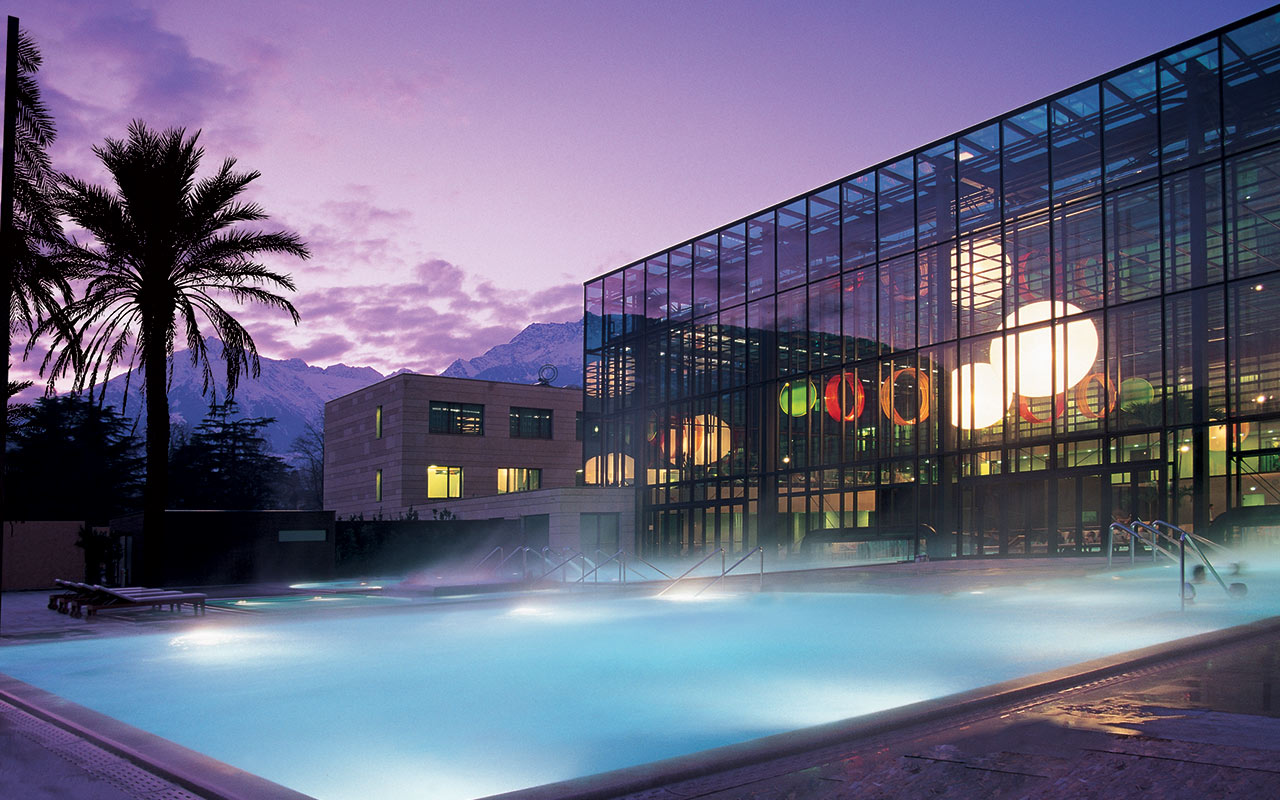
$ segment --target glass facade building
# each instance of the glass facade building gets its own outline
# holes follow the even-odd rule
[[[605,484],[636,486],[637,546],[642,554],[667,555],[776,546],[779,554],[851,552],[869,542],[920,541],[931,557],[1082,553],[1097,549],[1115,512],[1126,512],[1206,530],[1212,517],[1241,506],[1280,503],[1280,36],[1280,15],[1273,9],[838,181],[591,280],[585,286],[584,473]]]

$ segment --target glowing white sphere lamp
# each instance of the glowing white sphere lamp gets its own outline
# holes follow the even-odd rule
[[[1004,323],[1006,329],[1031,327],[996,339],[991,345],[990,360],[998,368],[1004,366],[1009,391],[1027,397],[1046,397],[1065,391],[1085,377],[1093,367],[1098,355],[1099,336],[1094,322],[1088,318],[1051,322],[1053,317],[1061,318],[1082,312],[1078,307],[1059,301],[1040,301],[1023,306],[1007,317]]]
[[[633,457],[620,453],[610,453],[603,456],[595,456],[587,460],[584,466],[584,482],[589,485],[605,485],[612,486],[623,485],[634,480],[635,463]]]
[[[952,371],[950,376],[951,392],[951,423],[965,430],[974,430],[989,427],[1001,421],[1007,408],[1009,396],[1003,390],[1000,371],[993,364],[983,362],[963,365]]]

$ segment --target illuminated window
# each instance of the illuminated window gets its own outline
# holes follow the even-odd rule
[[[459,466],[442,466],[432,465],[427,468],[428,498],[458,498],[462,496],[462,487],[463,469]]]
[[[484,405],[474,404],[431,401],[429,409],[429,432],[433,434],[458,434],[484,436],[483,426]]]
[[[498,494],[535,490],[540,489],[541,470],[525,468],[498,468]]]
[[[383,498],[383,472],[380,468],[375,471],[375,501],[381,502]]]
[[[381,439],[383,435],[383,407],[380,405],[376,407],[374,427],[375,439]]]
[[[510,436],[514,438],[531,438],[552,439],[552,410],[548,409],[517,407],[510,407]]]

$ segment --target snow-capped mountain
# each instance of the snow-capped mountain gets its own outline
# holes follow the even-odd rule
[[[295,439],[304,433],[308,422],[321,428],[324,403],[389,377],[372,368],[339,364],[322,368],[297,359],[279,360],[261,357],[261,376],[256,379],[241,376],[235,397],[240,414],[247,417],[272,417],[276,421],[265,430],[271,452],[289,458]],[[536,383],[540,366],[552,364],[559,370],[554,385],[580,385],[582,378],[582,322],[571,323],[533,323],[506,344],[496,346],[477,358],[454,361],[442,375],[524,383]],[[187,350],[175,352],[169,400],[172,423],[194,429],[209,411],[210,397],[202,394],[201,371],[191,364]],[[137,422],[136,432],[143,436],[145,403],[140,393],[143,376],[139,370],[130,380],[129,397],[125,398],[126,375],[117,373],[106,385],[105,402]],[[217,384],[217,399],[223,400],[221,342],[212,338],[205,340]]]
[[[457,359],[440,375],[530,384],[537,382],[540,368],[548,364],[555,367],[558,374],[552,382],[555,386],[581,385],[583,370],[583,322],[579,320],[565,323],[535,323],[528,326],[506,344],[495,346],[479,357],[466,360]]]

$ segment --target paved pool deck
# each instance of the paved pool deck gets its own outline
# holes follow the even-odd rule
[[[1240,627],[913,706],[658,763],[507,794],[510,800],[547,800],[551,798],[661,800],[680,798],[784,800],[866,798],[955,798],[1280,797],[1280,617]],[[0,797],[83,800],[302,797],[211,761],[222,780],[203,781],[146,761],[146,747],[122,748],[17,698],[0,693]],[[955,561],[767,573],[765,590],[865,591],[898,593],[963,591],[1090,574],[1106,568],[1100,557],[1050,560]],[[48,592],[5,593],[0,611],[0,648],[35,641],[151,633],[233,616],[232,612],[214,610],[204,617],[151,611],[122,612],[78,621],[46,609]],[[271,594],[278,586],[220,587],[216,594],[235,597]],[[759,578],[744,576],[729,579],[744,584]]]

